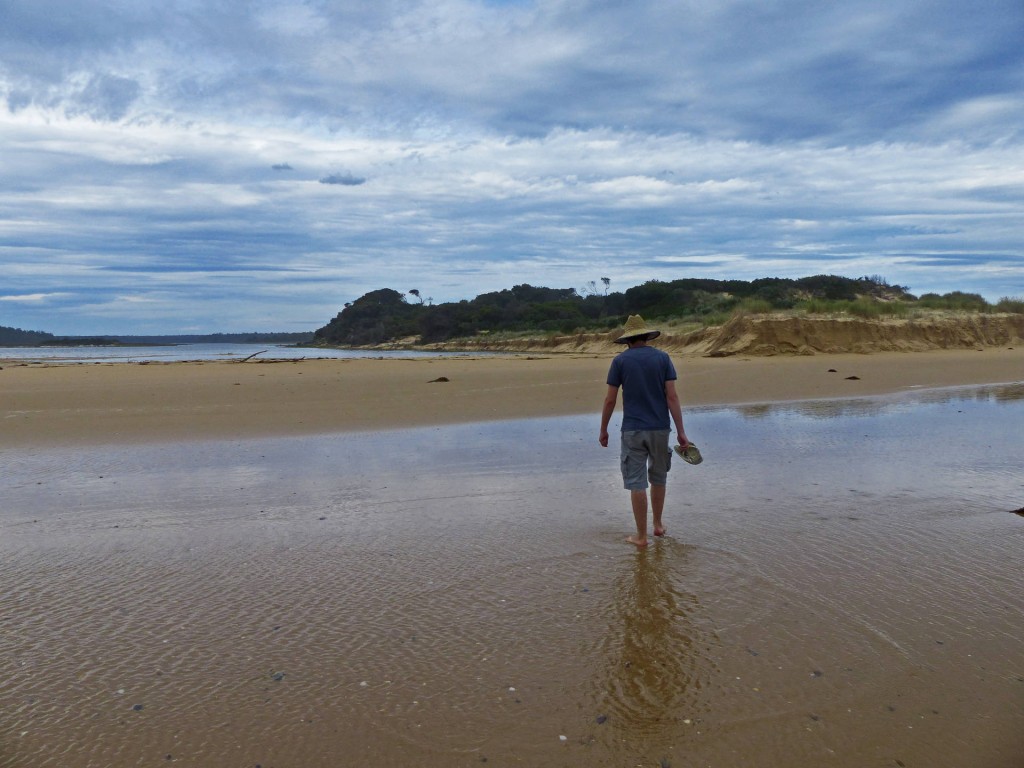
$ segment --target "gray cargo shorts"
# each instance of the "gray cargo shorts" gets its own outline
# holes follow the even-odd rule
[[[621,468],[624,486],[628,490],[645,490],[651,485],[667,485],[667,474],[670,469],[672,452],[669,447],[670,430],[638,430],[636,431],[622,431],[621,436]]]

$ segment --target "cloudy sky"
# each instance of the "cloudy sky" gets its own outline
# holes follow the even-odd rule
[[[616,0],[159,0],[0,0],[0,324],[64,334],[311,330],[326,323],[346,303],[375,288],[417,289],[438,303],[523,284],[578,288],[606,276],[616,291],[653,279],[795,277],[822,273],[880,275],[917,293],[968,290],[990,299],[1024,295],[1024,4],[1019,0]]]

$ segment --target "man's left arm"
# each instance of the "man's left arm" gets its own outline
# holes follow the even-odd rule
[[[690,443],[685,433],[680,403],[675,386],[675,380],[669,380],[665,382],[665,393],[670,415],[676,427],[677,437],[677,441],[684,450]]]

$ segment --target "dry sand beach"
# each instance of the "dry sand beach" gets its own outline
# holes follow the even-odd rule
[[[403,428],[439,424],[598,413],[611,352],[607,353],[437,359],[328,360],[65,365],[0,364],[0,445],[59,445],[314,434],[352,430]],[[684,406],[748,403],[876,395],[913,389],[1024,381],[1024,344],[1014,347],[899,353],[714,358],[676,355],[680,377],[679,388]]]
[[[364,765],[669,767],[1020,768],[1024,755],[1024,581],[1019,564],[1024,541],[1019,451],[1024,405],[1024,347],[975,350],[711,359],[676,354],[689,435],[703,447],[705,463],[672,469],[666,519],[670,534],[642,553],[622,543],[630,518],[613,451],[597,447],[598,412],[610,355],[528,355],[466,359],[2,366],[0,373],[0,680],[0,768],[153,766],[323,768]]]

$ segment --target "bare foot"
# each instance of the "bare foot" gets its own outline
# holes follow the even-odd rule
[[[626,538],[626,542],[633,544],[639,548],[643,548],[648,546],[648,541],[646,537],[642,538],[635,536],[630,536]]]
[[[667,531],[666,527],[662,525],[657,527],[657,524],[654,528],[654,536],[661,537],[665,535]]]

